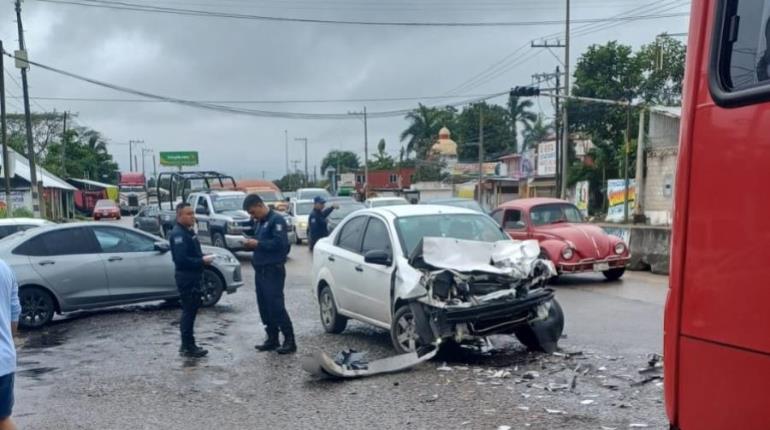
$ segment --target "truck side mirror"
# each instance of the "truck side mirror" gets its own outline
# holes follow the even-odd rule
[[[209,211],[208,208],[202,206],[198,206],[200,207],[197,207],[195,213],[198,215],[209,215]]]

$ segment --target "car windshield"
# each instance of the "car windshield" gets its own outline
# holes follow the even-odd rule
[[[309,202],[305,203],[298,203],[296,206],[296,213],[293,215],[299,215],[297,216],[305,215],[309,215],[313,208],[314,204],[312,202]]]
[[[333,204],[335,203],[339,205],[339,209],[335,209],[330,215],[329,218],[335,220],[341,220],[349,214],[361,209],[363,209],[366,207],[361,203],[352,201],[350,202],[329,202],[326,204]]]
[[[566,223],[582,223],[584,221],[580,212],[575,206],[567,203],[556,203],[537,206],[532,209],[530,213],[532,224],[536,226],[540,226],[549,224]]]
[[[411,204],[404,199],[389,199],[385,200],[373,200],[370,205],[375,208],[378,207],[395,206],[402,205],[406,205]]]
[[[243,203],[245,196],[241,195],[234,195],[230,196],[211,196],[213,206],[215,212],[221,212],[241,210],[243,209]]]
[[[95,207],[98,208],[111,208],[116,206],[117,205],[113,202],[109,200],[100,200],[96,203]]]
[[[488,242],[495,242],[510,239],[491,218],[482,214],[436,214],[434,215],[425,215],[401,217],[396,220],[396,226],[401,244],[406,256],[410,255],[424,237],[439,237]]]

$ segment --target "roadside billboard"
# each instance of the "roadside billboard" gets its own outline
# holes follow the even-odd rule
[[[555,176],[556,172],[556,145],[555,141],[548,141],[538,144],[537,172],[537,176]]]
[[[609,203],[606,221],[613,222],[620,222],[624,221],[625,203],[625,180],[621,179],[607,180],[607,195]],[[628,205],[628,211],[629,217],[631,217],[635,206],[636,188],[635,180],[629,180]]]
[[[173,152],[159,152],[160,164],[164,166],[180,167],[185,166],[196,166],[199,164],[198,151],[177,151]]]

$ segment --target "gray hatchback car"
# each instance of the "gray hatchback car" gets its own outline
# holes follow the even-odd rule
[[[158,300],[172,300],[178,298],[174,277],[174,267],[168,243],[159,237],[126,227],[93,223],[75,223],[42,227],[17,233],[0,241],[0,257],[13,269],[19,284],[19,295],[22,307],[19,326],[31,328],[40,327],[50,322],[54,314],[119,305]],[[233,293],[243,285],[240,262],[228,250],[212,247],[203,247],[203,253],[217,255],[214,263],[204,271],[202,294],[203,306],[212,306],[218,302],[224,292]]]

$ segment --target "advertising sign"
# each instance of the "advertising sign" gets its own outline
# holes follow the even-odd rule
[[[556,172],[556,143],[553,141],[549,142],[543,142],[538,145],[537,176],[555,176]]]
[[[584,216],[588,216],[589,194],[589,181],[581,181],[576,183],[575,190],[574,203]]]
[[[606,220],[612,222],[620,222],[624,221],[625,202],[625,181],[621,179],[617,179],[615,180],[608,180],[607,185],[607,194],[609,202],[608,211]],[[628,196],[629,200],[628,205],[629,218],[632,214],[635,206],[636,188],[635,180],[629,180],[629,189]]]
[[[179,151],[175,152],[159,152],[160,162],[161,166],[172,166],[176,167],[183,166],[196,166],[199,164],[198,153],[197,151]]]

